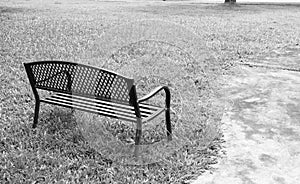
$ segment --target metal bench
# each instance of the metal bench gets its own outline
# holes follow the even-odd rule
[[[170,117],[170,92],[167,86],[160,86],[147,95],[139,99],[137,98],[136,87],[133,79],[128,78],[107,70],[81,64],[62,61],[40,61],[38,62],[24,63],[25,69],[31,85],[36,102],[33,128],[37,127],[40,104],[41,102],[80,110],[127,121],[136,122],[136,131],[134,155],[138,156],[140,141],[142,133],[142,124],[151,120],[163,112],[165,112],[167,135],[168,140],[172,140],[172,135]],[[165,107],[162,107],[145,103],[149,99],[162,90],[164,90],[166,95],[165,103]],[[37,89],[56,92],[45,98],[41,99]]]

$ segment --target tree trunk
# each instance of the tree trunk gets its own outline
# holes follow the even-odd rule
[[[225,3],[236,3],[236,0],[225,0]]]

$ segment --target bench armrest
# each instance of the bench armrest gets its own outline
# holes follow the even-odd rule
[[[162,90],[164,90],[166,94],[166,107],[169,108],[170,108],[170,99],[171,97],[169,88],[166,86],[160,86],[156,88],[148,94],[139,99],[138,98],[138,103],[140,103],[149,99],[156,95],[156,94]]]

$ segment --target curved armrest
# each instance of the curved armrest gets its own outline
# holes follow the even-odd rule
[[[170,99],[171,97],[169,88],[166,86],[160,86],[156,88],[148,94],[139,99],[138,98],[138,103],[145,101],[151,98],[156,95],[156,94],[162,90],[164,90],[166,94],[166,107],[169,108],[170,108]]]

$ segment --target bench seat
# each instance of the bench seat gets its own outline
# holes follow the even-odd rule
[[[122,104],[105,100],[103,100],[96,98],[85,97],[77,95],[61,93],[55,93],[55,94],[44,99],[42,99],[39,101],[46,103],[80,110],[110,117],[124,120],[133,122],[137,122],[137,116],[136,118],[134,107],[126,104]],[[145,123],[149,121],[157,116],[166,110],[164,107],[155,106],[143,103],[140,103],[139,106],[141,112],[142,122]]]

